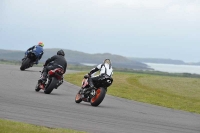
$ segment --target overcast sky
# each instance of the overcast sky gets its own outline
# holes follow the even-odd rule
[[[25,50],[41,41],[45,44],[45,48],[60,48],[74,50],[89,53],[108,53],[131,57],[163,58],[178,59],[188,62],[193,61],[200,61],[200,0],[0,0],[0,49],[8,49]]]

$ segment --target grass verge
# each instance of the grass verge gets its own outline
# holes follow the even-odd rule
[[[150,74],[143,74],[123,72],[115,72],[113,76],[114,80],[113,84],[110,86],[107,93],[111,95],[119,97],[137,101],[148,103],[165,107],[192,112],[196,113],[200,113],[200,80],[199,78],[179,77],[154,75]],[[81,82],[84,74],[88,73],[86,72],[80,72],[82,73],[68,74],[65,76],[65,80],[79,86],[81,86]]]
[[[85,133],[83,132],[73,130],[65,129],[61,129],[59,128],[60,129],[55,128],[57,129],[50,128],[39,126],[18,122],[7,120],[0,119],[0,133]]]

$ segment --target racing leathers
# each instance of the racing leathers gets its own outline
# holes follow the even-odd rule
[[[62,68],[64,70],[64,74],[66,72],[67,64],[67,62],[64,56],[60,55],[55,55],[51,57],[52,58],[47,59],[44,65],[43,73],[42,75],[42,79],[40,80],[45,81],[46,81],[48,71],[52,70],[56,68]]]
[[[111,77],[112,77],[113,73],[113,69],[111,65],[112,64],[102,63],[104,64],[100,64],[91,70],[88,74],[89,75],[88,80],[90,87],[89,89],[92,89],[94,86],[93,81],[96,81],[100,78],[106,74],[107,75]],[[100,74],[96,76],[92,77],[93,74],[97,72],[98,71],[100,71]]]
[[[25,52],[25,58],[29,52],[30,51],[34,52],[37,58],[35,62],[33,63],[38,64],[38,61],[42,58],[44,51],[43,52],[43,47],[42,47],[38,45],[35,45],[31,47]],[[23,59],[24,59],[24,58],[23,57]]]

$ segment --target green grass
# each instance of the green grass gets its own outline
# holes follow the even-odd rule
[[[188,112],[200,113],[200,78],[194,78],[171,76],[164,76],[148,74],[129,73],[125,72],[115,72],[113,76],[114,80],[113,84],[110,86],[107,93],[111,95],[128,99],[143,102],[161,106],[175,109],[179,110],[190,111]],[[68,74],[65,76],[65,80],[79,86],[81,86],[81,82],[84,74],[88,73],[86,72],[80,72],[82,73],[72,74]]]
[[[28,124],[23,123],[19,122],[12,121],[8,120],[4,120],[0,119],[0,133],[85,133],[83,132],[73,130],[65,129],[56,129],[50,128],[39,126]]]
[[[22,62],[16,61],[12,61],[0,60],[0,64],[15,65],[20,65],[21,63]]]
[[[16,65],[21,66],[21,61],[10,61],[4,60],[0,60],[0,64],[11,65]],[[36,65],[34,63],[34,67],[42,67],[44,63],[40,63]]]

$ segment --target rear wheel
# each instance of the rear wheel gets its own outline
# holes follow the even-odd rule
[[[80,91],[79,91],[76,96],[75,98],[75,102],[78,103],[82,102]]]
[[[21,68],[20,66],[20,70],[22,70],[22,71],[29,67],[29,63],[32,61],[28,58],[26,58],[22,63]]]
[[[107,91],[103,88],[101,87],[97,89],[96,92],[95,96],[92,98],[91,97],[91,101],[90,101],[92,106],[98,106],[103,100],[105,96],[106,92]]]
[[[46,87],[44,93],[46,94],[50,94],[57,85],[55,85],[59,82],[58,81],[57,79],[53,77],[50,82],[48,86],[47,85],[47,89]]]

